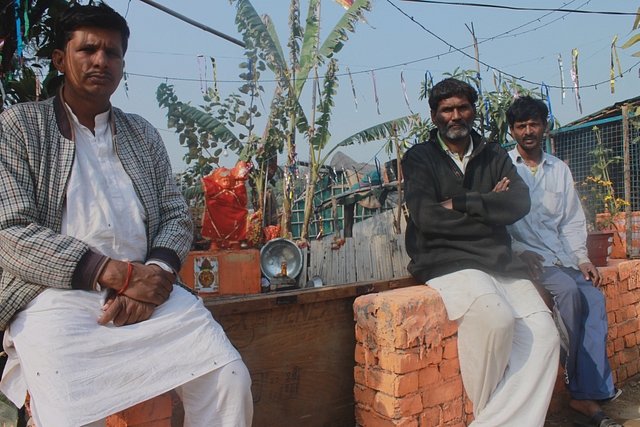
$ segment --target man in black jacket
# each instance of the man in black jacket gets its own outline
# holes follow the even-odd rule
[[[477,93],[470,85],[455,79],[445,79],[433,87],[429,102],[432,120],[437,128],[432,131],[430,140],[412,147],[405,155],[402,162],[406,199],[410,214],[406,235],[406,247],[411,259],[408,269],[416,277],[438,291],[443,299],[449,319],[458,322],[458,350],[463,382],[467,393],[474,405],[474,427],[523,426],[543,426],[558,368],[558,336],[550,312],[527,277],[527,267],[519,258],[513,256],[506,227],[526,215],[530,206],[528,188],[518,174],[505,150],[499,144],[486,141],[472,129],[476,116]]]

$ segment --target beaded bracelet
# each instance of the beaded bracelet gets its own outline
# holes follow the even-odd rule
[[[123,286],[117,293],[119,295],[123,294],[125,292],[129,285],[133,267],[132,263],[128,262],[127,263],[128,269],[126,279]]]

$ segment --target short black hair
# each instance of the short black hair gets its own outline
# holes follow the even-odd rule
[[[58,15],[54,25],[55,48],[62,50],[66,50],[67,43],[72,39],[74,31],[82,27],[97,28],[112,30],[116,30],[121,34],[123,54],[126,53],[130,31],[126,21],[120,14],[103,2],[89,5],[81,5],[77,3]]]
[[[546,124],[549,111],[543,100],[533,98],[529,96],[520,96],[511,105],[506,114],[507,120],[510,127],[513,127],[516,122],[524,122],[530,120],[540,119],[544,125]]]
[[[430,108],[433,112],[437,111],[439,104],[442,100],[450,98],[454,96],[465,96],[467,99],[473,106],[475,108],[478,97],[477,91],[470,84],[454,78],[447,78],[434,85],[431,91],[431,94],[428,101]]]

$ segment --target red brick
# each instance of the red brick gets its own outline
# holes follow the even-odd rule
[[[425,409],[421,414],[419,418],[421,427],[432,427],[441,425],[442,411],[441,407],[437,406],[437,407]]]
[[[640,356],[638,347],[631,347],[633,348],[628,348],[623,350],[620,354],[620,361],[621,365],[624,365],[628,363],[635,362],[638,358]]]
[[[609,357],[609,361],[611,369],[613,370],[617,369],[620,365],[620,359],[619,354],[614,354],[614,355]]]
[[[122,417],[128,426],[134,426],[140,424],[147,423],[151,421],[162,420],[167,418],[171,418],[173,408],[171,398],[169,393],[166,393],[122,411]]]
[[[612,342],[608,341],[606,345],[607,353],[607,357],[611,358],[613,356],[614,352],[614,347]]]
[[[471,400],[468,397],[465,391],[464,396],[464,406],[465,414],[473,414],[473,404]]]
[[[365,405],[369,407],[373,407],[374,402],[374,398],[376,394],[376,391],[362,385],[356,384],[354,387],[354,398],[357,403]]]
[[[361,366],[355,366],[354,369],[354,379],[356,384],[366,385],[365,372],[364,368]]]
[[[357,424],[361,426],[372,427],[395,427],[395,425],[391,419],[383,417],[372,411],[364,408],[356,404],[355,412],[356,420]]]
[[[635,319],[629,319],[618,325],[618,337],[623,337],[629,334],[634,334],[639,330],[638,325],[638,319],[634,318]]]
[[[628,363],[626,366],[628,376],[630,377],[638,373],[638,361],[633,361],[635,362]]]
[[[622,308],[622,302],[621,298],[617,296],[613,297],[611,297],[607,296],[606,306],[608,312],[618,310],[621,306]]]
[[[439,386],[443,381],[438,367],[434,366],[430,366],[426,368],[419,371],[419,387],[424,388],[426,387],[431,388]]]
[[[118,413],[107,417],[106,422],[106,427],[128,427],[126,422],[122,417],[122,413]]]
[[[457,420],[461,421],[463,416],[463,410],[462,397],[453,401],[445,403],[443,406],[443,420],[445,423]]]
[[[439,405],[462,396],[463,387],[461,377],[456,377],[453,381],[447,382],[439,387],[432,389],[423,390],[423,406],[426,408],[430,408],[436,405]]]
[[[618,273],[617,269],[613,268],[600,268],[599,270],[601,277],[601,282],[605,289],[608,287],[607,285],[618,281]]]
[[[376,412],[369,411],[357,405],[355,409],[356,421],[358,425],[369,427],[419,427],[417,420],[413,417],[393,420],[375,413]]]
[[[396,375],[386,371],[377,368],[373,368],[366,371],[366,381],[365,385],[373,389],[396,397],[400,397],[410,393],[418,391],[418,372],[413,372],[402,375]]]
[[[447,338],[457,334],[458,328],[457,322],[446,320],[444,326],[443,334],[443,338]]]
[[[440,366],[440,372],[443,379],[447,380],[447,379],[460,374],[460,367],[458,359],[453,359],[449,360],[443,360]]]
[[[622,262],[617,265],[618,275],[618,280],[621,281],[628,279],[633,272],[634,268],[634,263],[632,262]]]
[[[624,308],[624,314],[625,320],[629,319],[633,319],[637,317],[636,303],[634,303]]]
[[[443,352],[443,348],[440,346],[436,346],[438,347],[434,347],[430,348],[427,354],[427,359],[428,365],[435,365],[439,364],[442,360]]]
[[[381,368],[398,374],[403,374],[420,370],[429,365],[427,354],[421,355],[419,349],[412,349],[410,350],[399,350],[390,353],[384,352],[379,353],[378,363]]]
[[[623,306],[629,306],[634,304],[640,301],[640,290],[636,290],[628,291],[626,289],[622,295]]]
[[[131,427],[171,427],[171,418],[164,418],[166,419],[152,421],[145,423],[133,425],[129,426]]]
[[[636,344],[636,334],[629,334],[624,337],[625,343],[625,347],[630,348],[630,347],[634,347]]]
[[[620,382],[621,382],[627,379],[629,377],[628,376],[625,365],[620,365],[620,367],[616,370],[617,374],[617,381]]]
[[[622,351],[624,348],[624,339],[622,338],[617,338],[613,340],[614,348],[614,350],[616,353]]]
[[[444,346],[443,354],[442,358],[446,360],[449,359],[457,359],[458,357],[457,341],[457,337],[455,338],[451,338],[443,341],[443,348]]]
[[[377,393],[374,398],[374,403],[373,407],[376,412],[382,415],[393,419],[409,417],[409,416],[421,413],[423,408],[420,394],[416,393],[405,396],[401,398],[397,398],[383,393]]]
[[[609,325],[608,334],[608,341],[612,341],[618,338],[618,333],[617,324],[611,324]]]
[[[366,365],[365,360],[365,352],[364,347],[361,343],[357,343],[355,347],[354,356],[355,362],[360,365]]]
[[[616,323],[615,320],[615,313],[612,312],[608,312],[607,315],[608,324],[610,325],[614,325]]]

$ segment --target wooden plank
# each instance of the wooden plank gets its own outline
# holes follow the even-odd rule
[[[239,351],[251,375],[254,404],[254,426],[267,427],[297,427],[354,426],[355,422],[353,390],[354,376],[355,323],[353,317],[353,301],[359,295],[418,284],[412,279],[350,284],[342,286],[302,289],[247,296],[205,299],[205,304],[223,328],[230,340]]]
[[[358,239],[359,243],[356,255],[356,262],[359,266],[359,274],[357,274],[357,281],[368,281],[374,279],[372,265],[372,259],[371,236],[359,236]]]
[[[345,249],[347,253],[347,263],[345,267],[347,274],[347,283],[353,283],[357,281],[355,259],[356,259],[355,254],[356,249],[355,242],[354,238],[347,238],[345,242]]]
[[[241,296],[207,297],[203,298],[205,305],[217,320],[220,315],[234,314],[253,311],[265,310],[292,304],[304,304],[333,299],[337,299],[356,296],[419,284],[413,277],[406,277],[398,279],[378,281],[364,281],[338,286],[325,286],[318,288],[311,288],[272,292],[260,294]]]
[[[311,258],[310,273],[311,277],[317,276],[322,277],[323,273],[323,268],[324,264],[323,260],[322,241],[311,241],[310,245],[311,251]]]

